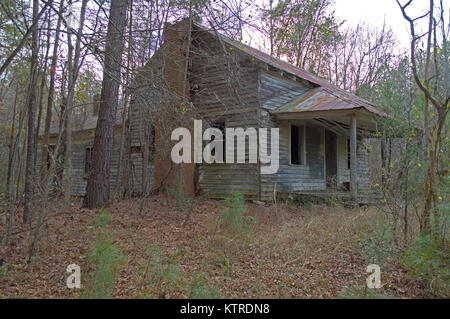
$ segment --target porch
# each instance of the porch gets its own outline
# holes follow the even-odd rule
[[[302,160],[297,161],[297,157],[302,158],[308,151],[301,142],[302,134],[297,138],[297,130],[303,126],[317,127],[322,129],[320,140],[315,141],[324,147],[315,156],[323,171],[323,186],[305,190],[293,189],[288,193],[297,197],[315,198],[329,200],[333,199],[344,200],[352,200],[358,203],[367,203],[374,202],[379,199],[370,192],[371,187],[368,178],[368,160],[362,149],[361,141],[366,137],[375,137],[377,130],[377,117],[383,117],[388,116],[377,110],[365,101],[358,98],[350,100],[345,92],[332,91],[328,88],[319,87],[271,112],[276,118],[279,123],[288,122],[288,153],[289,164],[303,164]],[[365,179],[364,188],[360,185]],[[297,151],[300,155],[296,156]]]

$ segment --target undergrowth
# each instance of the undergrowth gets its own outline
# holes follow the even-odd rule
[[[217,287],[208,284],[204,276],[197,276],[199,275],[195,276],[191,283],[189,287],[188,297],[191,299],[217,299],[221,297],[221,295]]]
[[[115,285],[115,280],[121,264],[125,259],[119,249],[117,248],[109,231],[109,226],[111,217],[106,210],[100,210],[94,221],[94,226],[97,232],[96,238],[92,245],[88,255],[88,262],[91,269],[88,278],[88,284],[85,292],[84,297],[88,298],[101,299],[112,298]]]
[[[405,252],[402,259],[404,268],[408,271],[409,275],[415,278],[419,278],[422,283],[434,294],[440,297],[444,297],[448,298],[450,295],[450,272],[449,268],[450,262],[450,248],[446,240],[441,240],[431,234],[423,233],[419,235]]]
[[[175,260],[176,255],[166,255],[156,243],[147,248],[145,254],[146,260],[146,264],[141,267],[142,273],[142,280],[144,284],[148,285],[149,289],[145,289],[141,294],[145,297],[149,297],[151,293],[158,291],[160,292],[159,298],[165,298],[169,289],[175,288],[179,288],[184,282],[183,272],[181,268]]]
[[[233,237],[240,237],[248,241],[252,240],[254,233],[254,228],[257,221],[255,217],[247,215],[245,210],[244,201],[244,197],[242,193],[238,192],[233,192],[227,200],[227,207],[221,213],[217,221],[216,227],[225,231],[226,236]]]

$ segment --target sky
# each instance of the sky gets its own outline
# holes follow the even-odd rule
[[[365,22],[368,24],[378,28],[382,26],[384,21],[386,21],[386,25],[390,27],[399,40],[400,44],[403,48],[408,49],[410,41],[409,23],[405,20],[397,3],[395,0],[335,0],[335,14],[339,19],[347,21],[348,25],[353,26],[357,25],[360,22]],[[430,2],[426,0],[414,0],[406,12],[412,17],[420,16],[426,9]],[[405,4],[407,0],[400,0],[400,4]],[[444,4],[449,2],[450,0],[444,0]]]

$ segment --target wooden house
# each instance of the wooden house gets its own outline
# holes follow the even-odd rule
[[[372,153],[366,139],[375,136],[378,118],[387,116],[369,102],[341,89],[314,75],[244,44],[227,38],[215,30],[183,20],[165,28],[163,45],[144,69],[134,78],[132,103],[130,107],[127,152],[130,163],[128,178],[133,177],[132,185],[135,192],[146,192],[163,185],[165,180],[172,180],[181,175],[186,191],[200,193],[212,198],[224,198],[234,191],[243,192],[248,198],[267,200],[272,199],[275,193],[340,193],[354,196],[370,191],[369,157],[381,155]],[[200,163],[173,165],[168,156],[172,144],[170,137],[171,124],[182,125],[191,129],[193,119],[201,119],[206,127],[215,127],[223,130],[234,127],[279,128],[279,169],[275,174],[261,175],[261,163],[243,163],[239,164],[219,163],[212,164]],[[93,140],[93,133],[86,135],[86,129],[74,134],[74,166],[71,173],[78,181],[73,185],[74,195],[83,195],[86,183],[80,177],[84,172],[90,146]],[[111,188],[115,187],[117,169],[113,162],[111,174]],[[267,136],[258,136],[258,143],[267,143]],[[120,125],[115,136],[120,136]],[[156,155],[164,149],[165,155]]]

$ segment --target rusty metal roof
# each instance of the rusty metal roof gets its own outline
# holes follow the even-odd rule
[[[320,87],[313,89],[300,97],[285,104],[270,113],[278,114],[295,113],[303,112],[324,111],[347,110],[365,109],[370,112],[384,117],[388,116],[371,105],[366,104],[354,99],[349,99],[347,95],[342,95],[339,91],[334,91],[327,87]]]

